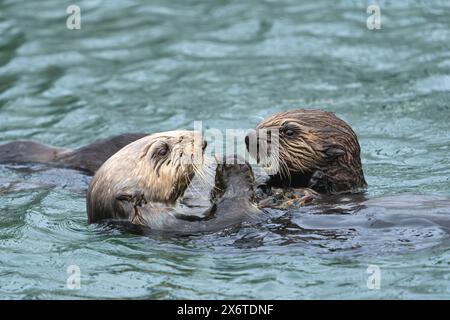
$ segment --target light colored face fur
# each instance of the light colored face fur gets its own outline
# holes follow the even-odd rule
[[[168,203],[173,203],[184,192],[195,172],[202,164],[204,144],[201,135],[190,131],[170,131],[147,136],[128,145],[107,160],[97,173],[92,186],[92,191],[94,194],[97,188],[112,192],[111,197],[116,197],[122,194],[133,195],[134,190],[145,190],[146,201]]]

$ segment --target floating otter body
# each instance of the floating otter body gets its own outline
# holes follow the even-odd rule
[[[106,220],[124,222],[146,227],[158,231],[170,231],[184,233],[214,231],[238,225],[246,221],[251,221],[260,217],[261,213],[256,206],[254,190],[254,178],[251,168],[246,164],[208,164],[203,156],[203,152],[206,145],[201,136],[191,131],[170,131],[151,135],[138,140],[126,146],[106,161],[96,173],[89,187],[87,198],[87,210],[90,223]],[[185,201],[185,194],[188,188],[193,192],[198,191],[197,198],[207,197],[207,201],[200,205],[188,206]],[[193,184],[194,178],[213,174],[212,183],[201,179],[197,185]]]
[[[102,140],[74,150],[53,147],[30,141],[15,141],[0,146],[0,163],[40,163],[55,167],[71,168],[81,171],[88,175],[95,175],[91,182],[87,197],[88,223],[105,221],[142,227],[156,231],[183,233],[215,231],[238,225],[245,221],[259,220],[262,216],[256,205],[253,173],[249,164],[236,164],[234,157],[220,163],[214,159],[196,163],[187,162],[197,151],[203,159],[203,144],[193,146],[195,134],[191,131],[173,131],[150,135],[143,133],[125,134]],[[203,141],[201,137],[196,136],[196,141]],[[182,153],[183,157],[174,159]]]
[[[93,174],[104,164],[101,171],[94,177],[93,186],[89,191],[88,200],[89,222],[95,222],[104,219],[130,219],[131,222],[158,228],[158,219],[150,220],[159,215],[166,224],[165,228],[179,220],[168,221],[173,214],[164,215],[148,214],[133,216],[133,210],[147,212],[160,210],[163,203],[164,212],[173,212],[180,216],[180,204],[185,190],[195,172],[192,166],[181,166],[186,172],[181,175],[177,174],[170,159],[165,166],[152,167],[151,163],[140,159],[138,155],[153,149],[148,140],[155,139],[160,141],[154,145],[165,144],[180,149],[185,142],[175,140],[181,133],[175,131],[150,136],[138,143],[146,134],[127,134],[100,141],[82,148],[74,150],[53,148],[32,142],[20,141],[0,146],[0,162],[37,162],[73,168]],[[272,175],[265,186],[259,186],[257,199],[261,207],[276,207],[285,208],[298,203],[302,204],[308,202],[322,194],[327,194],[360,191],[366,187],[360,157],[360,147],[355,133],[345,122],[328,111],[300,109],[273,115],[258,125],[255,131],[246,137],[247,146],[252,155],[252,150],[248,146],[249,138],[253,134],[258,146],[268,150],[277,147],[279,151],[280,170]],[[214,174],[224,190],[243,190],[237,181],[242,178],[246,181],[242,188],[253,190],[253,175],[238,173],[242,169],[252,172],[247,164],[241,169],[238,165],[217,166]],[[141,181],[160,175],[160,170],[174,170],[157,184],[142,185]],[[123,194],[108,194],[111,188],[117,188],[129,182],[128,188],[133,190]],[[212,195],[206,209],[211,210],[218,195],[210,190],[203,193]],[[237,201],[238,205],[245,203],[244,207],[248,207],[254,196],[244,192],[246,201]],[[279,133],[277,146],[269,134],[274,130]],[[269,130],[267,136],[259,135],[260,130]],[[228,176],[233,178],[224,184],[223,179]],[[190,138],[192,133],[184,132]],[[137,163],[141,169],[137,171]],[[166,184],[160,182],[166,179]],[[188,152],[194,152],[195,148]]]
[[[58,167],[64,167],[79,170],[91,175],[95,173],[106,160],[126,145],[143,137],[149,134],[141,133],[129,133],[102,140],[74,150],[61,148],[52,147],[31,141],[15,141],[0,145],[0,163],[40,163],[47,164]]]
[[[332,113],[323,110],[307,109],[300,109],[276,114],[265,120],[256,127],[255,131],[246,136],[247,148],[250,135],[257,140],[259,146],[271,149],[271,143],[270,132],[274,130],[279,131],[279,140],[278,144],[280,168],[278,173],[270,175],[269,184],[274,187],[289,188],[310,188],[320,193],[335,193],[360,191],[367,186],[363,172],[360,157],[360,148],[357,137],[351,127]],[[145,133],[129,133],[96,142],[87,146],[74,150],[52,147],[29,141],[17,141],[5,144],[0,146],[0,163],[25,163],[30,162],[43,163],[81,170],[92,176],[108,158],[130,143],[149,135]],[[259,130],[269,130],[266,138],[259,134]],[[249,148],[251,155],[257,157]]]
[[[319,193],[326,194],[349,192],[359,192],[367,186],[364,176],[360,156],[360,148],[357,137],[350,126],[330,112],[313,109],[299,109],[276,114],[261,122],[246,138],[246,144],[251,154],[253,149],[249,147],[249,141],[257,141],[258,148],[273,152],[273,148],[278,148],[278,158],[274,159],[269,156],[262,165],[271,165],[270,161],[279,161],[279,171],[270,175],[269,185],[284,188],[309,188]],[[274,145],[271,136],[271,132],[278,132],[278,144]],[[267,134],[261,134],[261,130],[266,130]],[[251,155],[259,159],[257,154]]]

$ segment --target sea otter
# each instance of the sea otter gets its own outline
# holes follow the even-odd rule
[[[273,161],[279,161],[279,170],[275,173],[270,174],[270,179],[266,182],[269,187],[281,188],[283,190],[289,189],[289,192],[300,192],[305,199],[310,199],[320,194],[331,194],[353,192],[359,192],[365,189],[367,185],[364,176],[360,156],[360,147],[356,134],[348,124],[331,112],[317,109],[298,109],[290,111],[278,113],[261,122],[258,126],[245,137],[245,141],[250,154],[264,166],[271,166]],[[271,153],[277,147],[279,157],[275,159],[269,155],[263,159],[258,156],[261,151]],[[277,133],[278,141],[275,146],[271,135],[273,131]],[[256,141],[258,147],[252,149],[249,145],[251,141]],[[280,192],[280,199],[285,198],[286,193]],[[295,196],[288,196],[288,198],[298,198]]]
[[[228,159],[226,164],[219,164],[203,155],[206,144],[201,135],[192,131],[169,131],[150,135],[140,139],[124,147],[105,162],[96,173],[88,189],[87,200],[88,222],[93,223],[103,221],[111,221],[126,222],[158,231],[184,233],[214,231],[238,225],[246,221],[256,220],[262,216],[256,205],[254,189],[254,179],[251,167],[247,164],[234,164],[234,159]],[[207,201],[200,205],[198,200],[191,207],[188,203],[186,193],[189,189],[191,193],[198,190],[197,198],[207,196]],[[215,179],[207,183],[204,178],[209,174]],[[194,177],[201,177],[194,185]],[[207,168],[214,168],[208,174]]]
[[[271,174],[267,183],[259,185],[257,194],[260,206],[264,207],[271,203],[282,203],[281,207],[290,206],[292,202],[301,204],[312,200],[322,194],[329,194],[351,192],[358,192],[364,189],[367,185],[365,181],[360,158],[360,148],[356,135],[348,125],[332,113],[321,110],[307,109],[299,109],[273,115],[258,125],[245,139],[250,153],[259,160],[263,160],[263,165],[269,165],[268,161],[279,161],[280,169],[277,173]],[[133,134],[126,134],[103,140],[75,150],[54,148],[30,141],[21,141],[13,142],[0,146],[0,163],[11,162],[37,162],[66,167],[82,170],[89,174],[94,174],[105,161],[124,146],[147,135],[143,132]],[[269,150],[273,147],[278,147],[280,157],[261,159],[249,147],[249,143],[252,139],[257,141],[257,149]],[[279,138],[276,146],[272,146],[273,142],[270,133],[275,130]],[[263,129],[268,130],[267,136],[260,134]]]
[[[31,141],[14,141],[0,146],[0,163],[40,163],[55,167],[75,169],[90,175],[95,175],[88,191],[88,219],[90,223],[110,220],[115,223],[130,224],[164,232],[169,231],[181,233],[221,230],[231,226],[236,226],[245,221],[258,220],[263,216],[256,206],[253,173],[249,165],[231,156],[224,160],[203,157],[204,145],[192,147],[195,134],[191,131],[173,131],[149,135],[145,133],[129,133],[102,140],[74,150],[54,147]],[[183,163],[196,152],[200,152],[203,162],[199,163]],[[177,160],[172,162],[178,151],[184,154],[182,163]],[[111,195],[112,189],[121,191],[120,195]],[[162,159],[156,167],[152,167],[158,159]],[[203,141],[199,136],[196,141]],[[150,184],[141,185],[142,181]]]

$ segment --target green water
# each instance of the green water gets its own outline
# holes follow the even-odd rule
[[[2,0],[0,4],[0,143],[18,139],[31,139],[58,146],[76,147],[122,132],[151,132],[193,127],[193,120],[203,120],[206,128],[252,128],[263,118],[278,111],[300,107],[320,107],[334,112],[351,124],[359,136],[370,198],[404,194],[420,194],[450,199],[450,3],[446,1],[380,1],[382,29],[370,31],[366,27],[367,7],[372,1],[103,1],[75,1],[81,7],[81,30],[66,29],[66,9],[73,1],[50,0],[34,1]],[[382,228],[343,227],[323,228],[318,232],[309,227],[301,212],[291,213],[281,230],[245,228],[239,231],[184,238],[143,237],[86,223],[85,190],[90,178],[68,170],[0,165],[0,298],[14,299],[113,298],[262,298],[266,299],[415,298],[450,298],[450,224],[431,224],[423,219],[416,223]],[[382,272],[381,289],[368,290],[366,268],[370,263],[379,266]],[[72,290],[66,287],[68,265],[78,265],[81,270],[81,289]],[[381,218],[375,213],[346,215],[352,225],[358,219]],[[450,220],[449,206],[431,210],[445,220]],[[336,214],[327,219],[340,219]]]

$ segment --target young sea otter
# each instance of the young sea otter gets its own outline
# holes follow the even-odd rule
[[[314,191],[303,189],[301,193],[309,199],[317,193],[324,194],[330,194],[352,192],[359,192],[367,186],[364,176],[360,156],[360,148],[356,134],[347,123],[330,112],[316,109],[299,109],[276,114],[261,122],[246,138],[247,148],[252,156],[256,158],[264,166],[271,166],[273,161],[278,161],[279,171],[271,175],[267,183],[270,187],[287,188],[308,188]],[[264,159],[259,159],[258,155],[253,153],[257,150],[265,150],[273,154],[276,147],[278,151],[278,157],[269,156]],[[278,135],[278,143],[274,142],[271,135],[275,131]],[[250,141],[257,141],[257,149],[249,146]],[[263,134],[264,129],[267,133]]]

